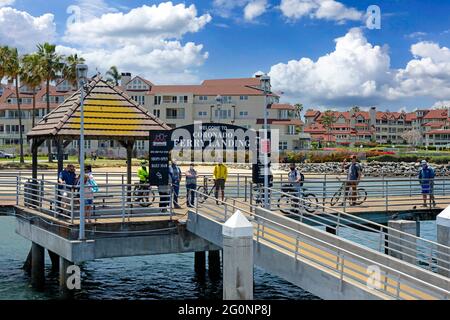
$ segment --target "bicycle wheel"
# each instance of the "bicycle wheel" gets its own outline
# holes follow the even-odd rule
[[[304,202],[304,206],[305,210],[309,213],[314,213],[318,208],[318,201],[317,197],[313,194],[309,193],[311,194],[306,194],[303,196]]]
[[[148,201],[150,207],[155,201],[155,197],[156,197],[155,193],[153,189],[151,189],[149,190]]]
[[[339,201],[341,197],[342,191],[337,191],[333,196],[331,200],[330,199],[330,204],[331,206],[335,206]]]
[[[207,191],[205,187],[203,186],[199,186],[197,189],[197,191],[200,193],[196,195],[198,196],[198,202],[200,203],[204,203],[206,201],[207,197]]]
[[[138,204],[142,207],[146,207],[150,206],[149,199],[149,191],[144,189],[137,188],[136,190],[135,188],[134,194],[133,192],[135,202],[140,203]]]
[[[283,214],[291,214],[292,212],[292,204],[290,198],[284,195],[282,195],[278,200],[277,205],[280,210]]]
[[[355,200],[356,205],[360,205],[364,203],[366,201],[367,197],[367,192],[366,190],[362,188],[358,188],[357,191],[358,192],[356,202]]]

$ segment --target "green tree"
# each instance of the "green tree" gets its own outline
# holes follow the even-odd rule
[[[299,103],[298,103],[294,105],[295,109],[295,116],[296,118],[301,119],[301,112],[302,112],[304,108],[303,104]]]
[[[106,73],[107,77],[108,75],[107,81],[116,86],[117,86],[119,85],[119,81],[122,77],[116,66],[112,66]]]
[[[327,132],[329,142],[331,139],[331,130],[334,124],[336,123],[337,119],[334,112],[331,110],[327,110],[323,115],[321,121],[322,125],[323,125]]]
[[[71,85],[76,86],[77,84],[77,70],[76,68],[77,64],[81,64],[85,62],[85,58],[79,57],[76,53],[65,58],[65,62],[62,70],[63,76],[64,79],[68,81]]]
[[[63,60],[63,56],[56,53],[56,46],[48,43],[46,43],[37,45],[38,50],[37,54],[39,55],[43,65],[43,77],[46,82],[46,96],[47,110],[47,114],[50,113],[50,82],[55,80],[59,78],[64,66]],[[51,140],[49,140],[48,147],[48,156],[49,162],[53,162],[51,155]]]
[[[18,51],[16,48],[11,48],[6,46],[1,48],[1,56],[0,65],[2,65],[2,76],[7,77],[9,81],[14,81],[15,85],[15,90],[17,106],[18,111],[19,127],[19,136],[20,158],[20,163],[24,163],[23,138],[23,124],[22,117],[21,102],[19,92],[19,88],[20,84],[19,81],[22,71],[21,59],[20,59]]]
[[[33,53],[24,56],[22,60],[23,69],[22,76],[21,80],[31,89],[33,94],[32,119],[32,127],[36,126],[35,125],[36,107],[36,96],[37,90],[40,86],[44,80],[43,75],[44,74],[43,65],[39,55],[37,53]]]

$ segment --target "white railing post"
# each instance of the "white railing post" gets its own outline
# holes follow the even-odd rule
[[[73,188],[70,192],[71,196],[70,202],[71,210],[71,222],[73,225],[74,221],[74,208],[75,210],[74,205],[74,193]]]
[[[385,181],[386,186],[385,201],[385,208],[386,206],[385,211],[388,212],[389,210],[389,205],[388,200],[389,196],[388,181]]]
[[[16,205],[19,205],[19,199],[20,187],[20,183],[19,176],[16,176]]]
[[[125,222],[125,191],[125,187],[122,183],[121,190],[121,210],[122,218],[122,222]]]

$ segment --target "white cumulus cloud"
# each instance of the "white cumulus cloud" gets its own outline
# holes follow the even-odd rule
[[[208,57],[208,53],[203,51],[203,45],[190,42],[182,43],[182,39],[185,34],[198,32],[206,26],[212,19],[209,14],[198,15],[195,5],[187,6],[183,4],[174,5],[171,1],[156,5],[137,7],[126,13],[120,12],[106,13],[89,20],[76,21],[68,26],[63,38],[67,45],[58,46],[59,52],[71,52],[75,50],[86,58],[87,63],[98,68],[102,73],[113,65],[118,66],[119,70],[143,75],[156,82],[164,82],[179,83],[185,81],[192,82],[195,76],[191,73],[191,69],[202,65]]]
[[[24,11],[22,11],[9,7],[2,7],[0,10],[0,41],[2,45],[7,45],[18,48],[23,53],[35,50],[37,44],[45,42],[50,42],[54,40],[56,36],[56,27],[53,14],[48,13],[37,17],[35,17]]]
[[[340,2],[333,0],[281,0],[280,9],[283,15],[290,19],[296,20],[305,17],[309,17],[313,19],[320,19],[331,20],[339,22],[343,22],[349,20],[354,21],[361,20],[364,14],[356,9],[347,7]]]
[[[238,9],[242,10],[244,19],[247,21],[252,21],[266,12],[268,7],[268,0],[214,0],[213,5],[215,13],[221,16],[226,18],[230,18],[233,14],[234,10]]]
[[[450,99],[450,49],[431,42],[420,42],[411,46],[412,58],[403,69],[391,69],[389,53],[386,48],[368,42],[361,29],[353,28],[346,35],[335,40],[336,44],[334,51],[314,61],[307,57],[272,66],[269,74],[272,79],[272,84],[275,90],[284,92],[288,98],[315,104],[333,106],[346,106],[354,104],[369,105],[414,98],[431,98],[444,101]]]
[[[0,0],[0,7],[10,6],[14,4],[15,2],[15,0]]]
[[[257,0],[249,2],[245,7],[244,10],[244,18],[249,21],[251,21],[263,14],[266,10],[268,5],[267,0]]]

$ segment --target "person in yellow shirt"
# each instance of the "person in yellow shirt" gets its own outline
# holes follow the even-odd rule
[[[215,181],[215,196],[217,200],[218,200],[219,194],[219,189],[221,192],[221,198],[223,202],[224,200],[224,193],[226,178],[227,180],[228,171],[227,167],[224,165],[222,160],[215,166],[214,170],[213,177]],[[216,200],[216,205],[220,203]]]

